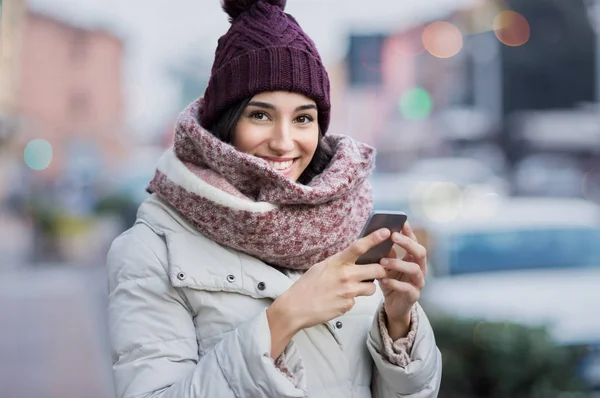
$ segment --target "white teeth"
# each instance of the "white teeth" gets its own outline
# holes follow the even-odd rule
[[[268,161],[269,164],[274,168],[278,170],[285,170],[289,168],[293,163],[293,161],[281,162],[276,162]]]

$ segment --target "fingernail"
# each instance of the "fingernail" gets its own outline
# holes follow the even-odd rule
[[[389,280],[387,279],[382,279],[380,283],[385,285],[389,283]]]
[[[392,239],[395,241],[401,241],[402,239],[402,235],[399,233],[395,232],[392,236]]]
[[[380,263],[382,264],[380,265],[388,265],[389,263],[389,259],[385,258],[383,259],[382,259]]]

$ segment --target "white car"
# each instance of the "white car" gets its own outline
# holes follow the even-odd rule
[[[585,174],[585,171],[579,163],[577,159],[563,156],[544,154],[538,154],[526,157],[516,164],[513,179],[515,193],[519,195],[542,196],[579,197],[583,196],[582,183]]]
[[[595,388],[600,388],[600,207],[588,201],[576,199],[538,198],[506,198],[498,202],[494,216],[483,219],[458,219],[449,223],[425,223],[418,226],[428,249],[432,272],[422,296],[423,305],[454,316],[485,321],[510,321],[533,325],[547,325],[551,334],[559,344],[588,347],[591,353],[584,363],[583,375]]]

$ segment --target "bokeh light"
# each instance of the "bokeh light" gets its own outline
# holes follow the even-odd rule
[[[52,160],[53,154],[53,150],[51,145],[48,141],[41,139],[34,139],[28,143],[24,151],[24,160],[27,166],[32,169],[40,171],[46,169],[50,164]]]
[[[448,182],[432,182],[424,191],[422,197],[422,208],[426,217],[435,222],[443,223],[450,222],[456,219],[461,212],[462,206],[462,193],[460,189],[456,184]]]
[[[525,17],[517,12],[511,11],[502,11],[495,17],[493,26],[494,28],[495,34],[499,41],[508,46],[520,46],[528,42],[530,35],[530,26]]]
[[[434,56],[440,58],[449,58],[454,56],[459,53],[463,46],[463,37],[459,29],[454,25],[448,22],[438,21],[427,26],[424,30],[422,36],[423,45],[428,52]]]
[[[400,110],[403,117],[410,120],[419,120],[426,119],[430,114],[433,106],[430,94],[422,88],[416,88],[410,89],[404,92],[400,99]]]

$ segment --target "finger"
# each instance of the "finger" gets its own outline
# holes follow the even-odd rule
[[[411,238],[396,232],[392,236],[393,242],[401,247],[407,251],[416,261],[426,260],[427,252],[424,246],[423,246],[416,241]]]
[[[366,281],[371,281],[375,279],[379,279],[387,277],[387,272],[385,268],[380,264],[367,264],[365,265],[355,265],[349,268],[348,268],[351,280],[359,282]]]
[[[407,220],[403,226],[402,232],[407,236],[413,240],[417,242],[418,242],[418,239],[412,228],[412,227],[408,221]],[[420,264],[422,267],[424,275],[426,276],[428,271],[427,266],[427,262],[425,258],[424,261]]]
[[[377,290],[375,283],[371,282],[362,282],[357,285],[358,287],[356,292],[356,296],[372,296]]]
[[[417,289],[421,290],[425,285],[425,280],[424,275],[421,268],[418,264],[404,261],[396,259],[392,260],[388,259],[387,263],[384,258],[382,261],[382,266],[387,270],[391,270],[399,272],[407,276],[411,282]]]
[[[403,295],[407,303],[413,304],[419,300],[420,294],[419,290],[409,283],[400,281],[393,279],[386,278],[382,279],[380,283],[385,287],[395,292],[399,293]]]
[[[419,241],[418,240],[408,221],[406,221],[403,226],[402,231],[402,233],[410,238],[415,241]]]
[[[368,251],[368,250],[389,238],[391,233],[389,229],[383,228],[355,241],[346,249],[339,253],[338,259],[342,264],[353,263],[361,256]]]

